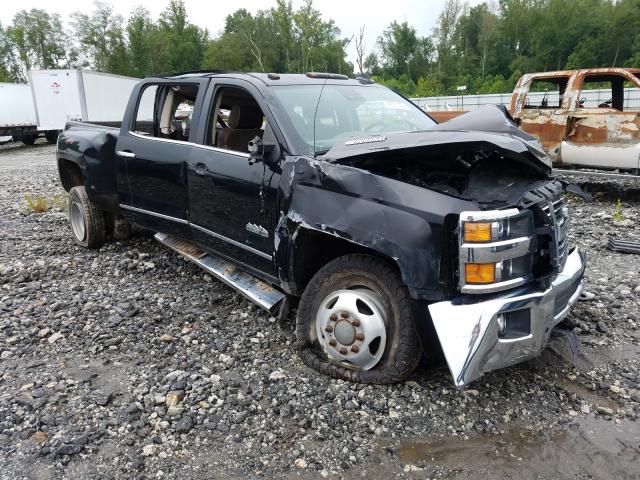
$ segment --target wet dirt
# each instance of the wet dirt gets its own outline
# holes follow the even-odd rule
[[[553,383],[567,392],[567,393],[572,394],[595,405],[609,408],[615,411],[619,406],[616,402],[587,388],[575,381],[562,377],[555,380]]]
[[[566,478],[613,479],[640,479],[640,424],[626,421],[614,422],[591,416],[582,419],[562,429],[558,428],[548,432],[539,432],[514,428],[498,436],[478,435],[465,439],[451,436],[431,441],[406,443],[396,452],[400,461],[415,466],[416,470],[427,465],[446,467],[452,470],[449,478],[460,479],[474,478],[495,479],[562,479]]]

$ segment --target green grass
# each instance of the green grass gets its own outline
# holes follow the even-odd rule
[[[622,212],[622,208],[621,201],[622,200],[618,199],[615,205],[613,216],[614,223],[615,222],[621,222],[625,219]]]
[[[43,213],[49,210],[49,205],[46,196],[40,195],[26,195],[24,196],[27,208],[30,212],[39,213]]]
[[[66,193],[61,195],[55,194],[49,198],[45,195],[24,194],[24,198],[28,212],[39,213],[43,213],[52,209],[60,211],[66,211],[68,207],[68,196]]]

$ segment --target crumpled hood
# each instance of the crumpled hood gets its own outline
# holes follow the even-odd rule
[[[454,150],[462,144],[472,144],[497,150],[507,158],[513,158],[520,161],[532,162],[541,170],[549,174],[551,167],[551,162],[537,139],[519,129],[503,106],[484,106],[441,124],[436,124],[429,130],[414,132],[383,134],[374,134],[336,144],[325,154],[321,157],[324,161],[339,163],[350,163],[360,157],[366,157],[376,153],[431,148]]]

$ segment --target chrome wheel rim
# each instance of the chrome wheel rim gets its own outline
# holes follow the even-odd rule
[[[85,226],[85,220],[83,210],[80,204],[76,202],[72,202],[70,209],[70,219],[72,228],[74,235],[78,241],[83,241],[85,238],[86,229]]]
[[[324,353],[332,360],[346,367],[361,370],[369,370],[379,363],[385,351],[387,314],[381,297],[373,291],[366,289],[356,289],[352,290],[340,290],[333,292],[322,301],[318,310],[315,323],[317,339]]]

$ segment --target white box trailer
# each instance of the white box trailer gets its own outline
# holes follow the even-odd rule
[[[20,140],[25,136],[29,137],[37,135],[37,123],[36,116],[31,89],[28,84],[6,83],[0,83],[0,143],[10,140],[12,136],[16,140]]]
[[[48,140],[56,138],[58,133],[64,129],[66,122],[74,120],[109,124],[113,123],[119,125],[122,120],[132,89],[141,80],[136,78],[82,70],[73,69],[69,70],[33,70],[29,72],[29,79],[36,109],[38,132],[44,132]]]

